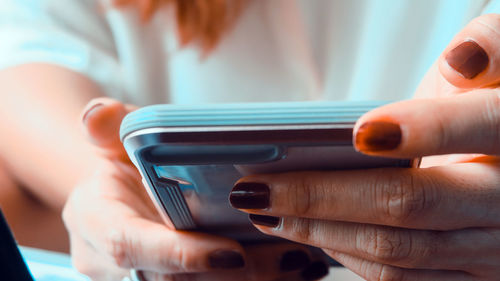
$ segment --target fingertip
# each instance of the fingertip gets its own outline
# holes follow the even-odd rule
[[[321,261],[317,261],[312,263],[306,268],[300,274],[303,279],[308,281],[311,280],[318,280],[328,275],[329,271],[329,267],[328,266],[325,262]]]
[[[246,267],[248,262],[247,261],[248,258],[243,246],[236,242],[234,244],[231,242],[227,243],[220,241],[223,243],[215,243],[209,247],[205,249],[200,248],[197,253],[199,261],[203,263],[198,266],[197,268],[193,266],[193,270],[199,272],[218,270],[225,270],[238,269]]]
[[[375,109],[367,113],[358,119],[353,129],[353,138],[352,142],[356,151],[366,154],[383,154],[386,152],[394,151],[400,147],[403,140],[403,131],[399,121],[393,117],[394,113],[391,109],[392,105],[387,105]]]
[[[443,76],[448,82],[456,87],[466,89],[484,86],[494,83],[497,77],[493,77],[493,82],[491,77],[488,73],[490,62],[490,57],[485,49],[475,40],[468,38],[452,45],[449,50],[445,51],[440,59],[439,68],[440,71]]]
[[[270,205],[270,189],[268,185],[264,183],[260,182],[256,182],[238,181],[238,183],[234,186],[229,195],[229,202],[232,207],[238,209],[267,209]]]
[[[289,250],[285,252],[281,255],[280,261],[279,268],[281,272],[285,272],[294,271],[306,268],[311,263],[311,259],[306,251],[301,249],[292,249],[294,250]]]
[[[211,252],[208,256],[208,262],[209,268],[214,269],[232,269],[243,268],[246,263],[243,255],[240,251],[236,250],[219,249]]]
[[[85,124],[83,125],[87,125],[87,122],[90,116],[92,115],[105,105],[103,105],[101,102],[95,102],[97,103],[93,103],[89,104],[83,112],[82,121]]]
[[[365,153],[376,152],[391,151],[396,149],[400,146],[402,139],[402,133],[400,125],[396,122],[388,120],[380,119],[363,123],[359,127],[355,135],[354,145],[357,151]]]
[[[424,107],[423,104],[428,104],[425,99],[419,100],[408,100],[391,103],[374,109],[368,112],[358,119],[353,129],[353,146],[356,151],[371,156],[380,156],[394,158],[408,157],[407,153],[411,146],[409,139],[415,138],[412,134],[412,126],[423,122],[428,118],[422,118],[422,114],[414,109]]]
[[[500,30],[500,15],[494,14],[487,14],[476,18],[469,23],[463,30],[459,32],[440,56],[438,65],[440,73],[451,84],[459,88],[467,89],[483,87],[498,83],[500,75],[500,68],[495,66],[500,64],[500,35],[497,30]]]
[[[245,267],[247,263],[247,258],[245,249],[238,241],[228,238],[200,232],[180,231],[176,231],[173,233],[175,240],[183,244],[181,251],[183,251],[183,256],[185,260],[184,265],[184,272],[203,272],[222,269],[235,269]]]
[[[96,110],[94,111],[95,108],[99,108],[103,106],[107,107],[114,104],[121,104],[121,103],[113,99],[105,97],[98,97],[100,98],[95,98],[90,100],[87,104],[82,111],[81,115],[82,123],[86,123],[88,119],[92,114],[93,113],[98,111]]]
[[[266,215],[250,214],[249,213],[248,217],[250,221],[254,226],[270,228],[277,228],[280,226],[282,219],[279,217]]]
[[[419,99],[396,102],[373,110],[368,113],[359,120],[354,133],[354,144],[357,150],[365,154],[395,158],[410,158],[453,153],[495,153],[495,149],[487,144],[494,143],[495,135],[489,133],[495,119],[483,114],[487,109],[486,105],[496,104],[498,97],[495,91],[485,89],[470,91],[459,96],[436,99]],[[385,120],[390,120],[394,124],[383,124]],[[400,132],[396,132],[399,125]],[[378,123],[382,120],[382,124]]]
[[[461,76],[466,79],[470,80],[474,78],[482,73],[487,69],[489,62],[489,57],[487,53],[481,45],[474,41],[469,39],[462,42],[451,50],[446,54],[445,59],[448,65],[453,69]]]
[[[98,146],[105,148],[121,143],[119,139],[119,130],[122,120],[128,112],[127,108],[121,103],[115,100],[107,98],[100,98],[91,100],[82,112],[82,121],[84,130],[91,141]]]

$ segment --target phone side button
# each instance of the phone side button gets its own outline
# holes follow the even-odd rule
[[[156,197],[153,193],[152,189],[149,185],[149,184],[143,176],[141,179],[144,186],[147,192],[149,197],[153,203],[153,204],[162,218],[166,225],[167,225],[171,228],[174,229],[176,228],[173,222],[162,205],[159,198]]]

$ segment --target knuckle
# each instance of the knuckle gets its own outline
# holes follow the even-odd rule
[[[360,241],[357,247],[378,261],[383,263],[403,265],[409,268],[413,268],[421,266],[427,266],[432,264],[432,260],[439,256],[439,252],[445,243],[438,233],[430,232],[414,232],[413,230],[382,227],[378,227],[364,226],[362,232],[357,238]]]
[[[131,249],[130,244],[126,239],[125,234],[121,231],[116,230],[112,230],[105,236],[104,245],[104,249],[107,254],[113,261],[118,267],[125,268],[134,268],[135,264],[132,253],[132,249]]]
[[[493,141],[487,142],[492,146],[487,148],[489,152],[498,153],[500,150],[498,147],[498,143],[500,140],[500,92],[496,91],[491,97],[491,98],[486,100],[486,103],[484,112],[487,124],[488,124],[489,128],[487,128],[486,132],[491,132]]]
[[[301,218],[296,218],[291,221],[291,223],[286,231],[292,237],[288,237],[295,241],[303,243],[307,243],[312,241],[314,237],[313,232],[314,234],[315,229],[312,229],[315,227],[312,220]]]
[[[293,206],[293,214],[299,217],[309,217],[313,216],[318,213],[318,207],[320,207],[319,201],[320,195],[325,188],[320,184],[313,182],[312,178],[305,174],[298,174],[290,189],[294,192],[288,192],[288,201],[290,202],[290,206]]]
[[[375,227],[368,231],[366,238],[366,248],[369,255],[373,256],[380,261],[391,263],[404,259],[408,259],[411,253],[411,244],[409,236],[406,231],[389,228],[383,228]]]
[[[386,184],[379,188],[383,190],[379,193],[382,198],[376,201],[382,204],[381,209],[383,210],[382,215],[391,223],[400,226],[404,226],[409,223],[410,224],[432,209],[437,203],[437,196],[432,190],[432,185],[425,185],[421,183],[421,180],[411,173],[406,173],[405,175],[394,177]]]
[[[164,268],[168,268],[176,272],[189,272],[191,268],[194,268],[192,260],[193,260],[185,249],[185,248],[180,245],[180,243],[176,243],[172,245],[170,253],[167,258],[162,259],[162,265]],[[176,277],[178,278],[181,276],[179,275]],[[180,279],[183,280],[185,279]]]
[[[158,259],[156,262],[161,271],[168,272],[174,272],[178,274],[172,275],[176,278],[180,278],[186,273],[195,272],[204,269],[205,261],[201,258],[198,251],[192,251],[190,247],[186,247],[185,244],[179,242],[173,241],[166,241],[165,244],[159,246],[164,254],[158,257]]]
[[[437,114],[432,122],[434,123],[436,132],[435,133],[431,143],[435,144],[434,151],[438,152],[450,150],[448,148],[452,139],[449,131],[449,127],[450,121],[447,117],[447,115]],[[436,107],[436,111],[442,110],[438,107]]]
[[[289,201],[293,207],[293,212],[296,216],[302,217],[309,213],[311,208],[311,196],[308,183],[306,179],[301,175],[299,175],[296,180],[291,187],[292,192],[288,193],[289,195]]]

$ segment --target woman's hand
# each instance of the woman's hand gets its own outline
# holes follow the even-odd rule
[[[284,280],[309,280],[327,272],[326,265],[302,246],[290,243],[283,243],[268,245],[257,245],[244,247],[237,242],[226,238],[205,234],[169,229],[162,221],[142,185],[139,173],[129,161],[118,136],[119,126],[123,117],[134,108],[109,99],[95,99],[88,105],[83,118],[87,135],[97,147],[100,164],[95,167],[95,174],[84,179],[75,189],[68,200],[63,213],[64,220],[70,234],[72,256],[75,267],[80,271],[95,280],[119,280],[128,275],[131,268],[141,270],[144,280],[274,280],[280,278]]]
[[[498,280],[500,273],[500,158],[496,157],[500,152],[500,90],[496,87],[500,80],[500,15],[486,15],[472,21],[452,42],[426,76],[417,93],[418,99],[400,102],[376,109],[362,117],[355,126],[354,141],[356,148],[363,153],[380,156],[409,158],[433,155],[442,155],[424,158],[422,169],[389,168],[351,171],[309,172],[251,176],[238,181],[230,197],[233,206],[251,214],[250,218],[259,230],[268,234],[320,247],[328,254],[364,278],[370,280]]]

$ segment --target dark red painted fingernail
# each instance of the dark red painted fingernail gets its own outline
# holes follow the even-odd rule
[[[87,110],[84,114],[82,118],[82,122],[85,124],[86,124],[89,117],[91,115],[99,110],[104,104],[102,103],[96,103]]]
[[[231,204],[234,208],[243,209],[264,209],[269,207],[270,189],[266,184],[260,183],[242,182],[235,185],[230,193],[229,200]]]
[[[289,251],[283,254],[280,261],[280,270],[283,272],[293,271],[305,268],[306,267],[310,264],[310,259],[308,255],[305,251],[299,250],[292,250],[294,251]]]
[[[399,125],[395,123],[383,121],[377,121],[375,122],[368,122],[361,125],[358,130],[355,137],[355,142],[356,148],[360,151],[379,151],[392,150],[396,148],[400,145],[402,137],[401,129]]]
[[[258,225],[260,225],[270,227],[276,227],[278,226],[280,222],[280,217],[262,215],[250,214],[249,213],[249,218],[252,223]]]
[[[212,252],[209,256],[209,264],[211,268],[218,269],[226,269],[239,268],[244,267],[245,263],[242,255],[238,252],[230,250],[219,250]]]
[[[305,269],[301,272],[301,278],[308,281],[313,280],[317,280],[324,277],[328,274],[329,270],[327,264],[323,262],[319,261],[320,262],[315,262],[311,264]]]
[[[446,60],[449,65],[467,79],[472,79],[482,72],[486,69],[489,63],[489,59],[488,55],[485,51],[480,45],[473,41],[467,41],[462,43],[449,52],[446,56]]]

